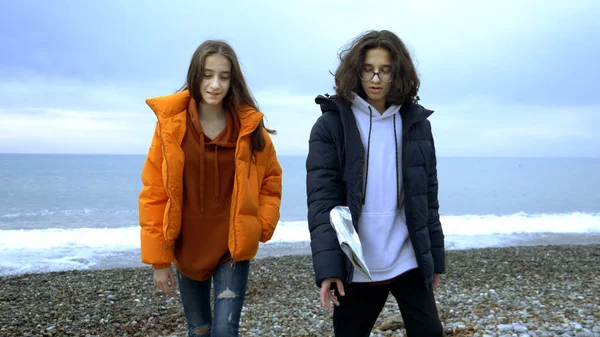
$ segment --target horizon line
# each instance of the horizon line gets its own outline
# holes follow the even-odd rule
[[[450,158],[473,159],[600,159],[600,156],[517,156],[511,156],[501,155],[497,156],[489,155],[482,156],[466,155],[451,156],[445,155],[438,155],[437,158]],[[147,153],[89,153],[67,152],[0,152],[0,155],[36,155],[73,156],[147,156]],[[277,157],[306,157],[308,154],[278,154]]]

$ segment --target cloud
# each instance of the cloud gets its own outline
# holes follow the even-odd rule
[[[451,104],[423,104],[436,112],[430,117],[433,127],[438,155],[445,156],[590,157],[600,157],[600,134],[596,131],[600,121],[600,106],[577,106],[565,107],[549,105],[521,104],[507,104],[496,101],[492,98],[481,97],[464,99]],[[153,132],[156,118],[145,105],[141,111],[115,110],[71,109],[52,107],[38,107],[0,110],[0,152],[121,153],[146,153]],[[272,136],[279,155],[305,155],[308,150],[308,139],[311,129],[321,112],[312,95],[294,95],[288,91],[262,91],[255,93],[260,107],[267,119],[267,126],[277,130],[278,134]]]
[[[314,0],[299,2],[258,1],[252,2],[234,1],[228,11],[222,11],[222,4],[185,1],[170,4],[155,3],[139,15],[139,5],[127,2],[96,2],[76,3],[59,0],[51,3],[0,2],[0,10],[7,19],[0,21],[0,42],[9,52],[0,54],[0,152],[43,151],[57,152],[88,151],[145,153],[156,117],[145,104],[145,98],[172,93],[183,83],[192,52],[204,39],[219,38],[231,42],[241,60],[246,78],[271,126],[280,132],[274,138],[280,154],[304,154],[307,150],[308,133],[320,112],[313,99],[316,95],[332,91],[338,51],[356,35],[368,29],[390,29],[404,40],[414,57],[421,79],[420,95],[424,105],[437,110],[432,118],[438,151],[444,155],[487,156],[501,155],[538,156],[598,155],[599,141],[595,131],[600,125],[596,114],[600,105],[597,80],[600,76],[596,60],[600,58],[600,2],[589,0],[566,3],[509,0],[494,3],[471,0],[448,2],[441,1],[397,2],[387,4],[385,9],[356,0],[325,2]]]
[[[313,102],[316,96],[300,95],[294,95],[288,92],[276,91],[263,91],[255,94],[261,110],[265,114],[267,121],[267,127],[275,129],[279,133],[272,137],[278,153],[284,155],[302,155],[308,153],[308,138],[312,127],[314,123],[321,114],[319,107]]]
[[[430,118],[436,142],[436,150],[445,156],[494,156],[543,157],[600,157],[600,149],[596,144],[600,144],[600,135],[597,131],[600,121],[600,105],[587,106],[583,105],[566,107],[550,105],[524,104],[505,104],[486,98],[471,98],[452,104],[433,104],[428,107],[436,111]]]
[[[511,104],[497,101],[488,97],[469,97],[453,103],[423,104],[428,108],[436,111],[430,118],[435,138],[438,155],[448,157],[456,156],[465,157],[475,156],[532,157],[600,157],[600,134],[596,131],[600,123],[600,105],[559,106],[536,104]],[[279,153],[286,154],[305,155],[308,150],[308,138],[312,127],[321,114],[320,109],[314,102],[315,96],[301,95],[294,95],[288,92],[271,91],[258,93],[257,98],[262,110],[266,114],[270,126],[278,130],[279,134],[273,137]]]
[[[82,110],[69,110],[57,108],[33,108],[35,109],[4,110],[0,111],[0,152],[11,153],[107,153],[120,154],[143,153],[143,149],[149,145],[151,134],[154,124],[137,114]]]
[[[287,90],[296,94],[314,94],[332,89],[333,81],[328,72],[337,66],[337,53],[351,38],[368,29],[390,29],[402,37],[413,53],[423,80],[422,95],[449,103],[464,95],[493,95],[513,103],[549,103],[567,105],[574,100],[588,104],[599,102],[594,90],[599,74],[595,63],[600,57],[600,21],[595,19],[600,13],[600,4],[593,0],[582,0],[575,3],[551,3],[535,0],[524,2],[517,1],[487,2],[465,0],[452,2],[434,1],[387,3],[385,12],[376,6],[365,6],[363,1],[325,2],[235,2],[228,11],[221,12],[221,4],[186,1],[170,4],[155,4],[146,8],[143,15],[139,15],[139,5],[132,3],[42,3],[31,6],[9,3],[0,5],[8,18],[0,35],[0,41],[12,52],[0,57],[0,71],[21,81],[23,70],[46,76],[77,78],[90,83],[127,83],[148,84],[169,83],[171,91],[183,82],[190,57],[199,43],[208,38],[223,38],[232,43],[244,65],[248,80],[254,90]],[[14,27],[21,27],[14,35]]]
[[[15,113],[8,112],[7,110],[0,110],[0,116],[7,120],[22,120],[35,121],[39,118],[57,119],[61,120],[65,119],[78,121],[95,120],[99,122],[110,121],[124,122],[127,123],[130,119],[140,118],[139,114],[127,112],[122,112],[114,111],[110,112],[104,111],[76,110],[68,110],[56,108],[24,108]]]

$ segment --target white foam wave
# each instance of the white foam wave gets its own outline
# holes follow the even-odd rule
[[[600,232],[600,214],[581,213],[559,214],[545,214],[533,215],[521,213],[506,216],[484,215],[442,216],[443,230],[446,235],[475,235],[498,234],[527,233],[577,233]],[[116,228],[39,229],[25,230],[0,230],[0,252],[10,250],[45,249],[52,249],[64,247],[72,247],[104,248],[111,250],[123,250],[139,248],[139,227]],[[280,222],[271,241],[276,242],[295,242],[310,241],[310,236],[306,220],[305,221]]]
[[[0,275],[30,272],[41,272],[71,269],[87,269],[99,265],[115,266],[115,256],[130,256],[123,264],[128,266],[139,262],[140,228],[136,226],[120,228],[35,229],[29,230],[0,230]],[[528,244],[551,242],[546,239],[544,233],[589,234],[595,238],[600,238],[600,213],[540,214],[535,215],[520,213],[506,216],[482,215],[445,216],[441,219],[448,249],[476,248],[517,245],[524,244],[523,238],[528,237]],[[307,252],[310,236],[307,221],[280,222],[272,239],[267,245],[275,256],[280,249],[283,254],[292,248],[298,250],[298,244]]]

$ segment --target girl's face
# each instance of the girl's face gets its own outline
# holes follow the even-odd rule
[[[228,92],[231,82],[231,64],[228,59],[221,55],[217,54],[209,55],[205,60],[202,76],[201,87],[202,103],[220,107],[224,98]]]
[[[375,106],[382,103],[385,104],[388,95],[392,86],[392,74],[391,55],[385,48],[375,48],[367,51],[360,74],[362,87],[367,96],[367,100],[370,104]]]

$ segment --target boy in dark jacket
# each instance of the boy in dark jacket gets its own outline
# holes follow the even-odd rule
[[[311,130],[309,152],[306,164],[308,217],[316,282],[319,287],[322,304],[330,310],[332,301],[335,336],[368,336],[390,292],[397,298],[408,336],[422,336],[433,337],[443,335],[433,293],[445,268],[444,237],[438,215],[438,190],[435,149],[430,124],[427,118],[432,112],[417,104],[419,83],[415,68],[405,45],[394,33],[385,30],[368,32],[358,37],[340,56],[340,64],[335,74],[336,96],[315,98],[323,113]],[[367,280],[359,273],[355,273],[352,265],[341,249],[329,220],[329,212],[338,205],[349,206],[355,228],[361,240],[364,256],[373,279]]]

